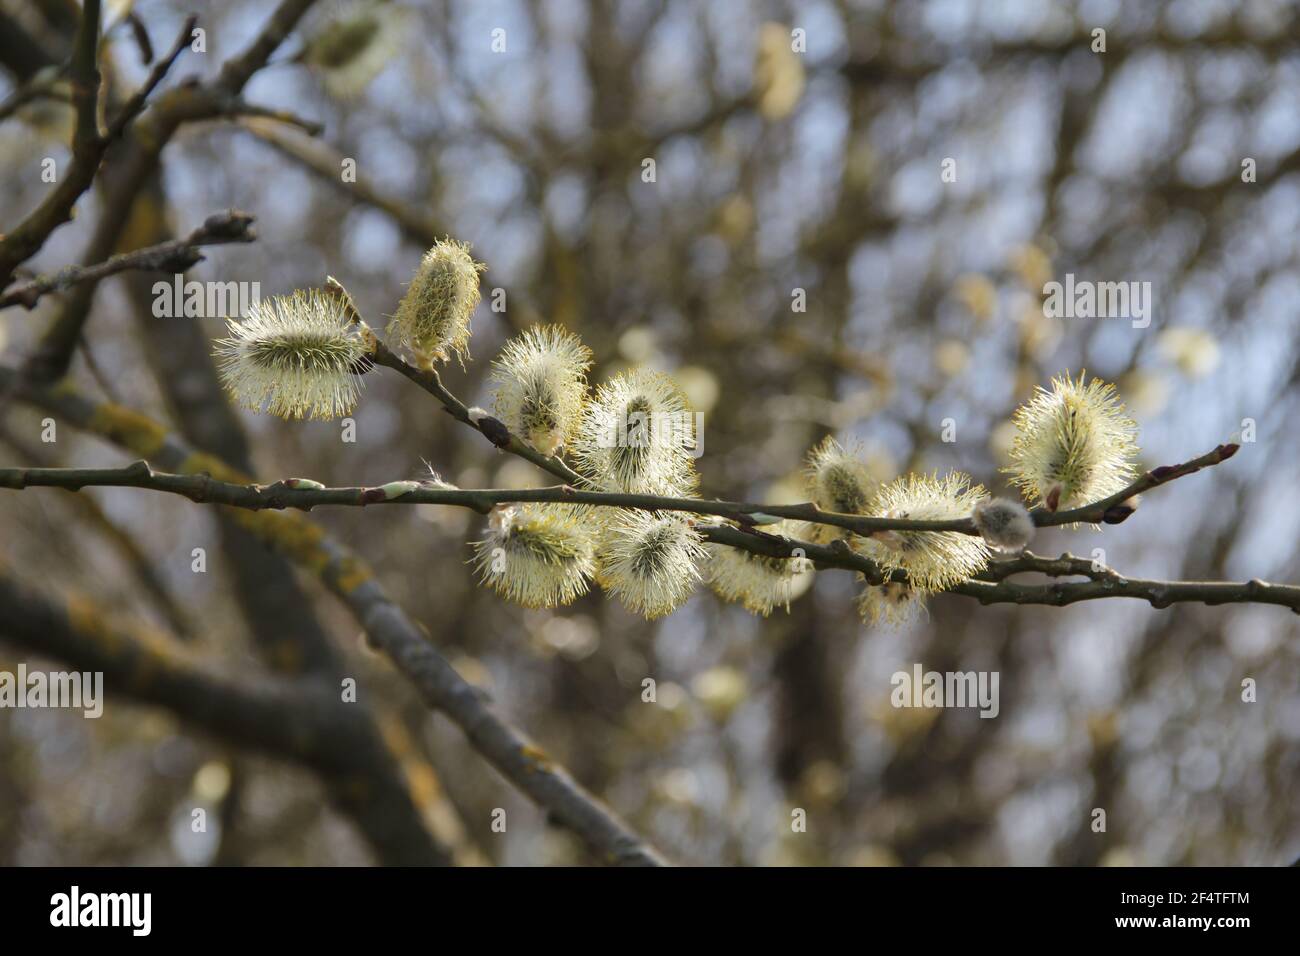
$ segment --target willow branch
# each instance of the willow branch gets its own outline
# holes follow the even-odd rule
[[[484,514],[497,504],[521,502],[564,502],[654,511],[671,510],[734,519],[736,508],[754,509],[758,506],[576,490],[568,486],[524,490],[446,489],[429,483],[403,482],[388,486],[327,488],[296,478],[265,485],[233,483],[202,474],[158,473],[142,460],[120,468],[96,469],[54,468],[0,468],[0,488],[56,487],[74,491],[87,487],[132,487],[181,495],[193,501],[254,510],[293,508],[304,510],[320,505],[357,506],[404,503],[462,506]],[[954,587],[951,591],[989,603],[1009,603],[1062,605],[1095,598],[1128,597],[1145,599],[1159,608],[1175,602],[1276,604],[1300,611],[1300,586],[1270,584],[1256,580],[1245,582],[1174,582],[1133,579],[1068,554],[1054,560],[1027,554],[1007,561],[994,561],[983,576]],[[793,557],[797,551],[818,565],[856,571],[875,584],[885,579],[877,563],[853,552],[843,541],[826,547],[748,527],[704,526],[700,530],[706,540],[773,557]],[[1006,582],[1002,579],[1027,570],[1055,576],[1084,575],[1092,580],[1034,586]]]
[[[1058,559],[1046,559],[1030,554],[1004,562],[994,561],[979,578],[966,580],[944,592],[977,599],[982,605],[1001,604],[1063,606],[1089,600],[1123,598],[1144,600],[1159,610],[1176,603],[1198,603],[1212,606],[1225,604],[1252,603],[1278,605],[1300,614],[1300,586],[1273,584],[1256,579],[1243,582],[1197,581],[1164,581],[1133,578],[1108,568],[1098,570],[1085,560],[1066,555]],[[887,577],[877,563],[851,551],[843,541],[824,546],[750,529],[716,526],[698,528],[706,540],[773,557],[802,557],[810,559],[818,569],[834,568],[860,572],[870,584],[881,584]],[[1092,580],[1077,582],[1058,581],[1034,586],[999,579],[1023,571],[1036,571],[1054,576],[1084,575]],[[905,573],[895,572],[887,578],[904,583],[907,579]]]
[[[474,420],[469,413],[469,408],[444,386],[437,371],[431,368],[420,368],[406,362],[383,343],[377,341],[370,357],[375,364],[398,372],[436,398],[453,418],[480,432],[499,449],[529,461],[538,467],[568,482],[583,483],[582,477],[557,456],[545,456],[509,432],[505,425],[491,417]]]
[[[1146,472],[1122,490],[1102,500],[1071,510],[1052,512],[1037,508],[1031,513],[1039,527],[1077,523],[1120,523],[1133,512],[1132,500],[1143,492],[1226,461],[1238,452],[1240,445],[1229,443],[1220,445],[1204,455],[1180,464],[1161,466]]]
[[[64,291],[83,282],[97,282],[112,275],[131,270],[174,273],[183,272],[204,259],[199,247],[222,244],[253,242],[257,235],[251,226],[255,218],[245,213],[231,210],[210,217],[187,236],[113,256],[105,261],[89,266],[69,266],[50,276],[41,276],[0,294],[0,309],[19,304],[30,310],[47,293]]]
[[[757,514],[839,527],[864,536],[886,531],[929,531],[979,535],[972,519],[924,520],[853,515],[824,511],[811,502],[788,505],[753,504],[727,501],[705,501],[637,495],[585,500],[575,497],[568,499],[580,503],[607,504],[638,508],[685,511],[727,517],[743,521]],[[471,417],[468,408],[444,386],[436,370],[415,367],[376,340],[370,356],[373,364],[395,370],[436,398],[453,417],[483,434],[500,449],[525,459],[573,486],[588,483],[558,456],[545,456],[514,435],[496,418]],[[1240,446],[1224,443],[1202,456],[1180,464],[1159,467],[1147,472],[1122,490],[1098,502],[1067,511],[1053,512],[1039,507],[1030,513],[1036,525],[1042,527],[1078,523],[1121,523],[1134,511],[1131,500],[1144,491],[1230,459]],[[338,294],[347,295],[332,278],[326,286]]]

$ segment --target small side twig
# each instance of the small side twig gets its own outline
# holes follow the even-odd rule
[[[64,291],[82,282],[96,281],[128,270],[166,272],[183,272],[204,259],[199,247],[212,245],[253,242],[257,236],[252,227],[254,216],[235,210],[212,215],[186,237],[116,255],[100,263],[87,266],[71,265],[50,276],[40,276],[0,294],[0,309],[21,305],[30,311],[45,294]]]

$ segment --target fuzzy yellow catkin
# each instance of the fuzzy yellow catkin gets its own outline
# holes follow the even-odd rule
[[[981,537],[955,532],[892,530],[876,533],[871,538],[852,538],[852,546],[874,560],[886,571],[904,570],[913,588],[923,592],[943,590],[983,570],[989,559],[989,548]],[[949,520],[969,517],[975,505],[987,497],[986,491],[963,473],[952,472],[944,476],[907,475],[882,486],[868,507],[868,513],[876,517],[917,520]]]
[[[509,600],[529,608],[548,608],[570,603],[587,591],[595,566],[592,534],[570,506],[557,504],[528,503],[515,505],[499,505],[491,511],[487,536],[475,544],[475,562],[481,582]]]
[[[705,580],[709,588],[721,599],[728,602],[738,602],[751,613],[766,616],[776,608],[784,606],[788,612],[790,602],[807,590],[811,583],[813,574],[813,563],[804,557],[780,558],[757,554],[737,548],[710,543],[704,545],[708,556],[705,566]],[[767,533],[799,540],[807,539],[810,528],[801,522],[784,521],[762,529]]]
[[[859,613],[865,623],[871,626],[900,627],[925,614],[925,594],[904,582],[886,581],[880,584],[866,584],[857,601]]]
[[[492,366],[491,377],[496,386],[494,409],[496,416],[513,433],[545,455],[552,455],[571,441],[580,423],[586,392],[586,373],[591,363],[591,352],[574,334],[559,326],[534,326],[507,342]]]
[[[1124,488],[1136,476],[1137,426],[1127,413],[1112,384],[1094,378],[1089,381],[1083,371],[1076,382],[1067,374],[1053,380],[1050,392],[1040,387],[1030,401],[1018,409],[1013,419],[1016,430],[1010,454],[1011,464],[1003,470],[1032,504],[1041,504],[1050,510],[1068,509],[1100,500]]]
[[[462,363],[469,358],[470,319],[480,299],[479,276],[486,266],[473,260],[468,244],[444,238],[426,252],[386,330],[389,337],[418,357],[422,362],[445,361],[454,354]]]
[[[862,514],[869,503],[877,485],[869,469],[861,459],[860,448],[853,446],[846,449],[830,435],[808,452],[804,473],[806,489],[810,500],[824,511],[845,514]],[[825,525],[815,525],[810,529],[811,541],[822,543],[848,536],[847,530]]]
[[[690,597],[700,581],[699,564],[705,556],[699,535],[682,514],[621,511],[606,523],[599,540],[599,556],[596,577],[601,586],[621,600],[628,609],[652,620],[672,612]]]
[[[265,409],[278,417],[330,419],[349,413],[355,405],[361,384],[355,373],[368,348],[353,324],[342,299],[316,289],[255,301],[242,319],[227,319],[229,336],[216,342],[214,352],[223,385],[236,403],[255,412]]]
[[[345,4],[331,17],[322,21],[308,34],[300,59],[310,68],[319,72],[329,93],[341,99],[351,99],[361,94],[375,77],[396,57],[406,36],[404,29],[408,19],[407,11],[396,5],[374,0],[355,0]]]
[[[588,403],[572,447],[578,472],[594,487],[599,490],[689,497],[699,485],[692,456],[696,441],[694,417],[682,392],[667,376],[639,366],[602,384]]]

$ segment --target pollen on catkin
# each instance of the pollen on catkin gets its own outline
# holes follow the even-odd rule
[[[682,392],[666,375],[639,367],[620,374],[600,386],[586,406],[573,445],[573,455],[579,472],[598,490],[671,496],[690,496],[699,484],[692,456],[696,443],[694,417]]]
[[[608,520],[599,539],[599,554],[596,578],[601,586],[620,599],[628,609],[652,620],[672,612],[689,598],[700,582],[699,565],[705,554],[698,534],[682,514],[622,511]]]
[[[1010,451],[1011,465],[1003,469],[1032,504],[1041,503],[1051,511],[1084,505],[1105,498],[1126,486],[1136,474],[1137,425],[1128,415],[1113,386],[1095,378],[1088,382],[1084,371],[1076,382],[1067,374],[1053,380],[1051,392],[1039,387],[1032,399],[1016,411],[1013,421],[1017,431]]]
[[[255,412],[265,410],[280,417],[330,419],[349,413],[354,407],[361,387],[356,372],[364,362],[368,347],[348,315],[345,303],[338,297],[314,289],[260,300],[252,304],[243,318],[226,320],[230,336],[217,341],[214,352],[224,387],[236,403]]]
[[[507,599],[529,608],[548,608],[569,603],[586,592],[595,567],[593,537],[569,506],[554,504],[526,503],[514,505],[499,505],[491,511],[487,536],[475,544],[475,563],[482,583],[492,588]]]
[[[449,238],[438,242],[426,252],[386,330],[390,338],[425,362],[446,360],[454,353],[462,363],[467,359],[471,316],[479,301],[479,275],[486,267],[471,258],[469,245]]]
[[[586,373],[591,363],[591,351],[573,334],[558,325],[534,327],[507,342],[492,366],[491,376],[496,385],[494,409],[497,417],[514,433],[545,455],[552,455],[570,442],[580,423],[586,391]]]
[[[808,453],[805,465],[805,483],[808,496],[821,510],[845,514],[862,514],[869,503],[878,484],[863,461],[856,446],[845,450],[832,436],[828,436]],[[813,525],[810,530],[811,540],[817,543],[826,543],[837,538],[847,537],[849,533],[844,529],[826,525]]]
[[[987,564],[990,551],[982,538],[958,532],[892,530],[864,538],[851,538],[852,546],[873,559],[886,571],[904,570],[913,588],[926,592],[943,590],[983,570]],[[908,475],[881,486],[867,509],[870,515],[886,518],[918,520],[949,520],[969,517],[976,503],[987,497],[986,491],[963,473],[951,472],[941,479],[937,476]]]
[[[1019,502],[1001,498],[981,500],[973,509],[972,519],[984,540],[992,547],[1004,552],[1019,552],[1029,544],[1036,530],[1034,522],[1027,510]]]
[[[705,568],[705,580],[710,589],[724,601],[741,603],[744,608],[752,613],[767,617],[776,607],[784,607],[788,612],[790,602],[805,592],[811,584],[814,572],[812,562],[804,557],[780,558],[762,555],[720,544],[708,543],[704,546],[708,556]],[[795,539],[805,539],[809,530],[800,523],[784,521],[778,524],[763,528],[765,532]]]

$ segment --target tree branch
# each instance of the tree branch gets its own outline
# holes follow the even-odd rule
[[[183,272],[204,259],[200,246],[252,242],[257,238],[251,226],[255,218],[245,213],[232,210],[210,217],[186,237],[116,255],[102,262],[88,266],[68,266],[53,275],[39,277],[0,294],[0,309],[21,305],[30,311],[45,294],[66,290],[82,282],[97,282],[109,276],[130,270],[165,272]]]
[[[602,503],[657,510],[679,510],[743,520],[756,514],[835,526],[864,536],[891,530],[950,532],[979,535],[972,519],[926,520],[875,517],[827,512],[811,502],[789,505],[768,505],[721,501],[702,502],[694,499],[661,498],[641,495],[583,501],[576,497],[569,499],[582,503]],[[395,370],[436,398],[453,417],[483,434],[500,449],[523,458],[572,485],[588,483],[558,456],[546,457],[509,432],[505,425],[494,418],[472,419],[465,404],[444,387],[436,370],[418,368],[405,361],[377,339],[370,355],[373,364]],[[1068,511],[1053,512],[1041,507],[1030,511],[1035,524],[1041,527],[1080,523],[1120,523],[1136,510],[1130,503],[1138,494],[1230,459],[1240,448],[1235,444],[1222,444],[1204,455],[1181,464],[1162,466],[1147,472],[1120,491],[1103,500]],[[347,296],[341,285],[330,277],[326,287],[336,294]]]
[[[148,96],[162,79],[188,43],[195,19],[188,19],[170,53],[154,67],[145,85],[128,100],[105,134],[99,133],[97,116],[100,79],[97,50],[99,37],[100,0],[86,0],[69,73],[77,118],[72,147],[72,161],[62,180],[30,215],[11,232],[0,239],[0,290],[9,285],[16,267],[38,252],[54,230],[71,219],[76,202],[92,184],[108,147],[143,109]]]
[[[667,510],[734,518],[738,509],[750,509],[746,517],[762,506],[577,490],[567,486],[518,490],[472,490],[439,488],[428,483],[406,482],[393,486],[331,488],[303,486],[303,479],[290,479],[267,485],[233,483],[202,474],[157,473],[143,459],[121,468],[95,469],[55,468],[0,468],[0,488],[56,487],[74,491],[87,487],[133,487],[181,495],[196,502],[219,504],[253,510],[292,508],[306,510],[319,505],[363,506],[390,503],[453,505],[485,513],[497,504],[516,502],[564,502],[654,511]],[[1276,585],[1254,580],[1240,584],[1227,582],[1171,582],[1131,579],[1067,554],[1053,560],[1027,554],[1005,562],[994,561],[982,579],[965,582],[951,590],[987,603],[1060,604],[1105,597],[1144,598],[1159,608],[1181,600],[1212,604],[1253,602],[1283,605],[1300,612],[1300,586]],[[876,584],[884,579],[880,567],[844,545],[825,547],[748,528],[705,527],[701,530],[707,540],[770,556],[791,557],[797,549],[820,566],[859,571]],[[1007,576],[1031,570],[1055,576],[1085,575],[1092,581],[1030,587],[1001,581]],[[754,543],[766,539],[770,546],[761,548]]]
[[[444,387],[437,370],[420,368],[406,362],[383,343],[377,341],[370,357],[375,364],[397,371],[437,399],[452,417],[478,431],[500,449],[531,462],[538,467],[568,482],[576,484],[586,483],[582,477],[557,456],[545,456],[509,432],[504,424],[490,417],[476,421],[470,417],[469,408]]]
[[[244,52],[223,66],[218,81],[205,85],[194,82],[179,85],[162,94],[147,114],[123,128],[125,149],[119,163],[120,169],[82,263],[90,266],[111,256],[139,193],[156,169],[163,150],[183,123],[240,115],[242,89],[254,73],[262,67],[314,0],[283,0],[261,32]],[[24,366],[25,377],[36,383],[49,383],[65,375],[89,314],[96,283],[91,281],[79,286]],[[187,41],[193,25],[184,31]]]

